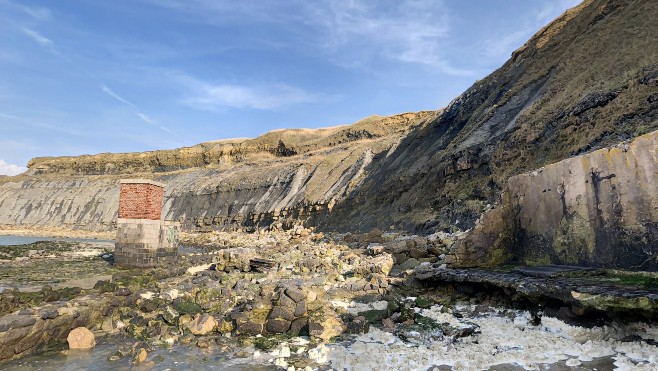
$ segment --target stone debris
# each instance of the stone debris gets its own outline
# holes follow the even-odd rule
[[[8,335],[15,341],[0,351],[0,359],[24,356],[28,351],[18,353],[14,349],[39,349],[46,344],[30,333],[46,328],[59,329],[55,324],[83,326],[111,334],[119,334],[161,345],[191,344],[204,349],[215,349],[221,339],[252,342],[263,355],[260,361],[296,370],[326,366],[330,347],[316,345],[362,335],[381,329],[404,344],[425,347],[434,342],[458,342],[477,335],[484,329],[476,323],[458,319],[451,308],[457,300],[470,300],[454,293],[443,297],[423,295],[420,272],[451,271],[442,267],[452,235],[440,234],[431,237],[403,236],[393,233],[380,233],[322,236],[312,232],[305,235],[277,232],[247,234],[215,232],[204,235],[206,240],[219,245],[207,245],[204,253],[194,252],[180,256],[176,269],[154,270],[144,274],[139,271],[115,273],[110,281],[99,282],[91,292],[79,290],[67,301],[44,302],[40,305],[21,304],[27,295],[11,291],[0,294],[0,305],[10,299],[16,311],[0,317],[0,343],[5,344]],[[534,318],[511,318],[510,326],[528,331],[536,327]],[[304,336],[314,344],[295,344],[287,339]],[[124,355],[115,356],[134,360],[141,345]],[[268,262],[265,269],[254,269],[253,260]],[[569,292],[570,297],[583,298],[588,290]],[[442,312],[429,309],[439,302],[446,304]],[[570,312],[561,309],[563,314],[578,317],[577,307]],[[56,291],[49,288],[37,295],[51,295]],[[466,316],[473,316],[487,311],[481,308]]]

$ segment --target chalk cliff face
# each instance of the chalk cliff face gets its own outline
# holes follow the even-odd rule
[[[658,270],[658,130],[630,141],[572,158],[512,177],[508,180],[502,203],[494,209],[484,214],[472,232],[461,241],[457,253],[457,264],[463,266],[494,265],[514,260],[527,264],[556,264],[650,270]]]
[[[114,229],[117,216],[119,184],[121,178],[146,177],[167,184],[164,213],[165,219],[181,221],[186,229],[235,229],[274,225],[280,229],[302,221],[313,223],[358,186],[367,173],[368,166],[381,160],[411,127],[433,120],[437,112],[419,112],[386,117],[373,116],[348,126],[314,130],[278,130],[253,139],[212,142],[178,150],[123,154],[104,154],[89,156],[33,159],[26,174],[0,180],[0,224],[58,226],[102,230]]]

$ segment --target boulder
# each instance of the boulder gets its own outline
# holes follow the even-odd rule
[[[313,313],[309,318],[309,334],[315,341],[327,342],[332,338],[342,334],[344,330],[344,324],[334,311],[324,307]]]
[[[88,329],[84,327],[79,327],[74,329],[68,334],[67,339],[68,344],[70,349],[89,349],[93,348],[96,344],[95,335]]]
[[[291,325],[291,322],[287,320],[280,318],[272,318],[267,321],[266,326],[266,331],[270,333],[286,333],[289,329]]]
[[[188,324],[188,327],[193,335],[205,335],[213,331],[218,324],[214,317],[206,313],[199,315],[195,318]]]
[[[389,253],[385,253],[374,257],[371,257],[361,261],[359,265],[353,270],[356,275],[366,276],[372,273],[381,273],[385,275],[389,274],[394,264],[393,258]]]
[[[133,363],[137,365],[139,365],[145,362],[147,358],[148,354],[146,350],[143,348],[139,348],[135,353],[134,357],[133,358]]]

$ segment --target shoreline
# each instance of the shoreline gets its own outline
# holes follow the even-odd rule
[[[11,235],[33,237],[71,238],[108,240],[114,240],[116,236],[116,232],[104,231],[94,231],[78,229],[73,229],[58,227],[36,226],[26,226],[0,225],[0,235]]]

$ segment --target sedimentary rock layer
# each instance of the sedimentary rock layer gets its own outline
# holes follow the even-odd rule
[[[27,174],[0,180],[0,224],[48,226],[61,226],[109,231],[116,225],[119,193],[119,180],[123,178],[145,178],[154,179],[166,185],[163,217],[168,220],[181,221],[185,229],[235,229],[303,222],[312,224],[354,189],[367,174],[366,168],[374,162],[379,162],[412,126],[421,124],[436,117],[437,112],[419,112],[386,117],[371,117],[349,126],[315,130],[293,130],[275,131],[255,139],[205,144],[187,149],[130,154],[106,154],[68,158],[34,159]]]

